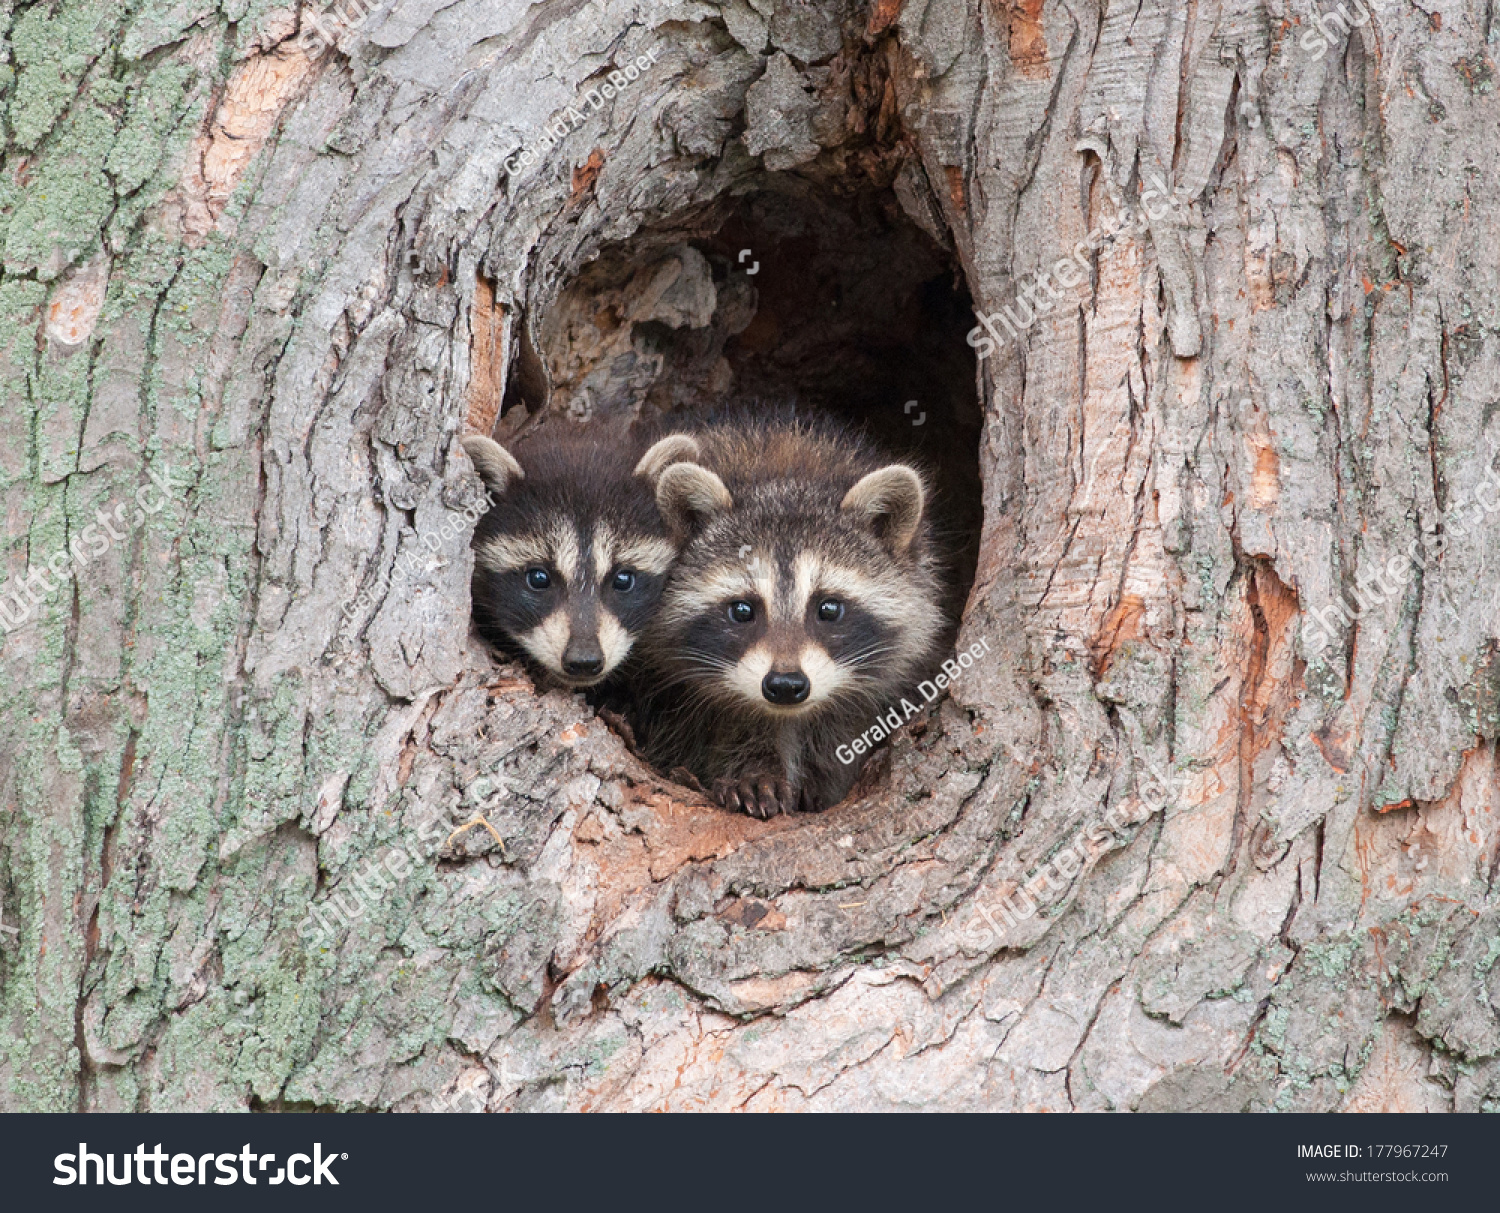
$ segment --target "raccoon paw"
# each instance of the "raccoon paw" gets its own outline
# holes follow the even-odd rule
[[[715,800],[722,806],[732,811],[745,813],[762,821],[784,812],[790,812],[796,807],[797,796],[785,780],[767,776],[762,777],[722,778],[714,781],[712,793]]]
[[[800,792],[794,807],[798,812],[807,813],[822,813],[828,806],[808,788],[804,787]]]

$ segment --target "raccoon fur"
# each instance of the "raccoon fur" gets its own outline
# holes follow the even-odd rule
[[[843,798],[858,775],[859,763],[840,763],[835,751],[868,728],[870,717],[901,699],[935,664],[945,623],[927,508],[930,492],[916,467],[886,459],[861,436],[828,422],[776,420],[734,422],[696,433],[699,459],[662,468],[656,498],[669,531],[682,546],[654,618],[642,638],[642,653],[653,680],[646,753],[661,769],[686,768],[727,808],[764,818],[780,812],[821,810]]]
[[[570,689],[593,688],[619,670],[656,606],[677,550],[659,513],[652,491],[656,476],[675,457],[696,451],[689,438],[668,435],[645,452],[591,435],[543,430],[510,452],[488,437],[469,435],[462,442],[486,486],[490,507],[475,529],[472,589],[473,619],[480,634],[500,651],[523,658],[550,684]]]

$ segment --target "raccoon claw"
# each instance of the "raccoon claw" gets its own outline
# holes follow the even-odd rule
[[[737,780],[726,778],[714,781],[713,798],[724,807],[732,811],[745,813],[760,820],[766,820],[780,813],[792,811],[797,800],[786,781],[767,777],[755,778],[751,777]]]
[[[640,747],[634,731],[628,719],[622,714],[606,707],[598,707],[595,714],[621,738],[632,753],[638,752]]]

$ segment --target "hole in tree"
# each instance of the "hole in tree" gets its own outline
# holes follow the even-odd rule
[[[891,455],[919,460],[930,474],[932,520],[945,576],[944,614],[955,629],[973,580],[982,514],[978,451],[982,420],[972,351],[964,339],[974,320],[970,298],[953,256],[907,218],[892,193],[874,188],[842,195],[820,192],[801,179],[770,177],[778,184],[607,246],[562,289],[540,322],[531,373],[513,379],[495,435],[503,444],[538,426],[583,426],[607,435],[620,425],[699,422],[732,405],[775,408],[791,404],[802,414],[825,413],[858,426]]]

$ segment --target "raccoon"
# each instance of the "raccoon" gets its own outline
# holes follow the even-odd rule
[[[659,686],[653,691],[646,754],[662,769],[686,768],[722,806],[765,819],[780,812],[821,810],[843,798],[858,775],[859,764],[837,761],[836,750],[866,729],[875,710],[888,708],[935,665],[944,624],[940,579],[925,506],[931,494],[917,468],[885,459],[859,435],[828,422],[771,420],[730,423],[696,434],[700,459],[664,467],[657,482],[657,501],[672,537],[683,546],[654,619],[642,637],[642,653]]]
[[[621,666],[657,604],[677,550],[658,511],[652,491],[657,475],[677,457],[692,457],[698,448],[687,435],[670,435],[653,444],[631,468],[634,451],[592,437],[543,430],[512,453],[488,437],[470,435],[462,443],[485,484],[491,505],[477,526],[473,542],[475,565],[472,583],[473,618],[480,634],[500,651],[525,658],[549,684],[577,690],[598,686]]]

